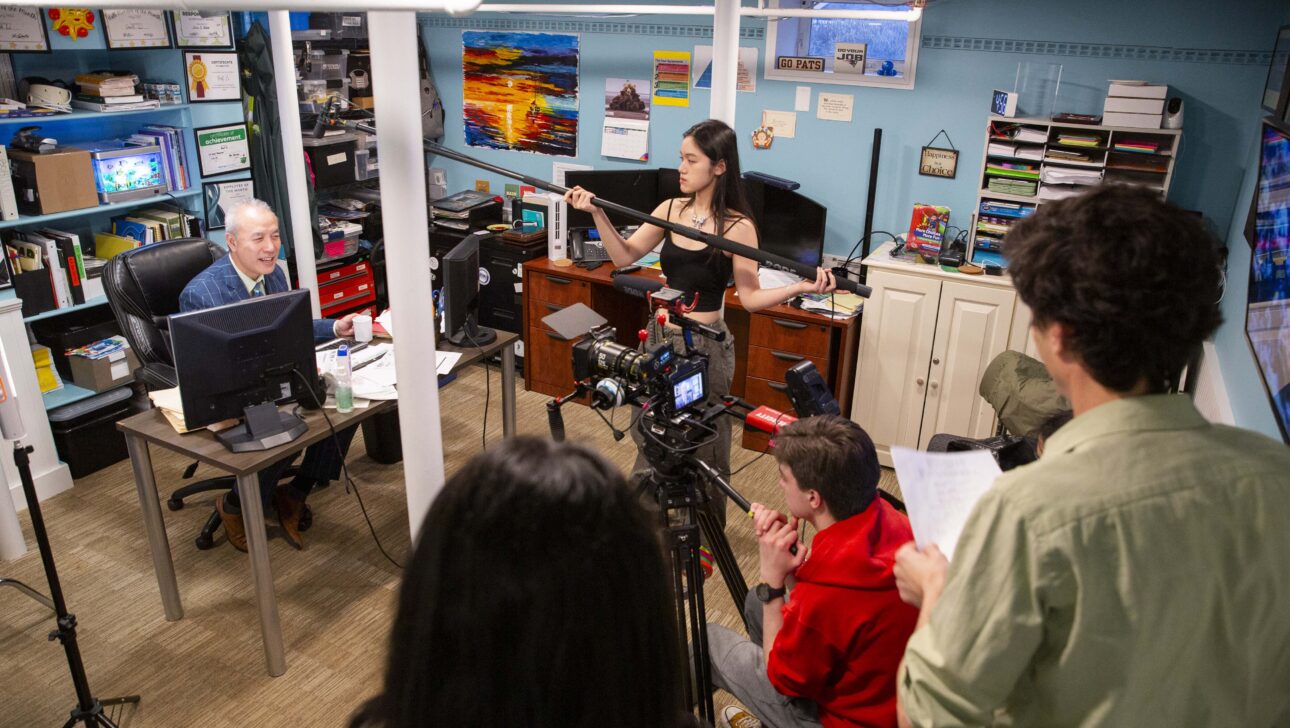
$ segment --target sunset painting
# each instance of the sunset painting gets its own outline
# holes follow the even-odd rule
[[[467,31],[463,33],[463,111],[466,143],[471,146],[574,157],[577,153],[579,39],[577,35],[544,33]]]

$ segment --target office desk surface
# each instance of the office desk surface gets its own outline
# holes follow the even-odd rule
[[[240,453],[230,452],[209,430],[203,429],[181,435],[174,430],[158,409],[151,409],[117,422],[117,428],[129,434],[134,435],[235,475],[254,473],[292,453],[299,451],[329,436],[330,432],[322,413],[317,410],[300,410],[309,429],[301,438],[269,450]],[[514,343],[520,337],[512,332],[498,331],[496,341],[482,347],[482,351],[473,347],[457,347],[446,341],[440,341],[439,350],[460,353],[461,357],[452,368],[454,372],[479,361]],[[369,407],[343,414],[327,409],[327,415],[337,431],[397,406],[397,401],[387,401],[372,401]]]
[[[549,258],[542,257],[524,262],[523,267],[527,270],[612,287],[614,266],[609,262],[594,270],[590,271],[576,266],[560,267],[552,263]],[[762,313],[815,324],[823,324],[838,329],[846,329],[854,323],[855,319],[833,319],[785,304],[780,304],[758,311]],[[726,289],[724,302],[727,309],[745,310],[734,287]],[[629,275],[641,278],[665,281],[661,271],[653,268],[644,268]]]

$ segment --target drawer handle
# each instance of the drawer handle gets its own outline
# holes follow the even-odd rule
[[[543,331],[547,336],[555,340],[563,342],[568,340],[561,336],[557,333],[550,331]]]
[[[562,310],[566,307],[548,303],[543,304],[549,311],[553,312],[557,312]]]
[[[807,328],[807,323],[784,320],[776,318],[771,318],[773,323],[782,327],[792,329],[799,330]]]
[[[768,382],[768,386],[772,389],[779,392],[786,392],[788,386],[785,384],[773,382]]]
[[[545,278],[550,282],[555,284],[564,285],[572,284],[573,280],[569,279],[555,276],[547,274],[545,274]]]
[[[806,357],[798,355],[772,350],[771,353],[773,357],[784,361],[797,362],[804,360]]]

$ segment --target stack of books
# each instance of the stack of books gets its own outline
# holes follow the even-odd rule
[[[80,91],[72,99],[71,106],[78,109],[99,112],[113,112],[159,108],[160,102],[155,99],[147,99],[136,91],[139,80],[135,74],[123,72],[104,71],[77,75],[74,79]]]
[[[75,306],[102,294],[101,284],[96,289],[86,290],[86,276],[80,239],[77,234],[48,228],[10,232],[4,241],[5,258],[15,287],[23,301],[24,317],[50,310]]]
[[[148,125],[141,128],[127,139],[128,144],[140,146],[160,146],[166,161],[169,192],[174,192],[190,189],[191,182],[187,164],[183,131],[177,127],[166,125]]]
[[[1161,84],[1152,84],[1142,81],[1119,80],[1110,82],[1108,93],[1104,106],[1103,125],[1110,126],[1157,129],[1161,127],[1168,86]]]
[[[112,218],[110,232],[95,233],[95,253],[97,257],[107,259],[125,251],[160,241],[188,237],[200,237],[204,235],[203,226],[199,218],[178,207],[158,206],[137,210]]]
[[[974,243],[977,250],[1000,251],[1003,237],[1017,221],[1034,213],[1036,209],[1034,205],[994,200],[982,200],[979,207]]]

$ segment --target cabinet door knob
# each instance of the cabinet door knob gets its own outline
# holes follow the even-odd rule
[[[917,378],[916,381],[916,385],[920,386],[924,386],[925,380],[922,378]]]
[[[798,355],[772,350],[771,355],[775,358],[786,361],[798,362],[803,360],[806,357]]]
[[[935,365],[939,365],[940,363],[940,359],[938,358],[933,358],[932,360],[932,364]]]
[[[787,391],[787,385],[782,383],[772,382],[767,382],[767,385],[772,389],[776,391],[783,392]]]
[[[930,388],[934,390],[938,388],[939,384],[937,381],[932,381],[930,384]]]

